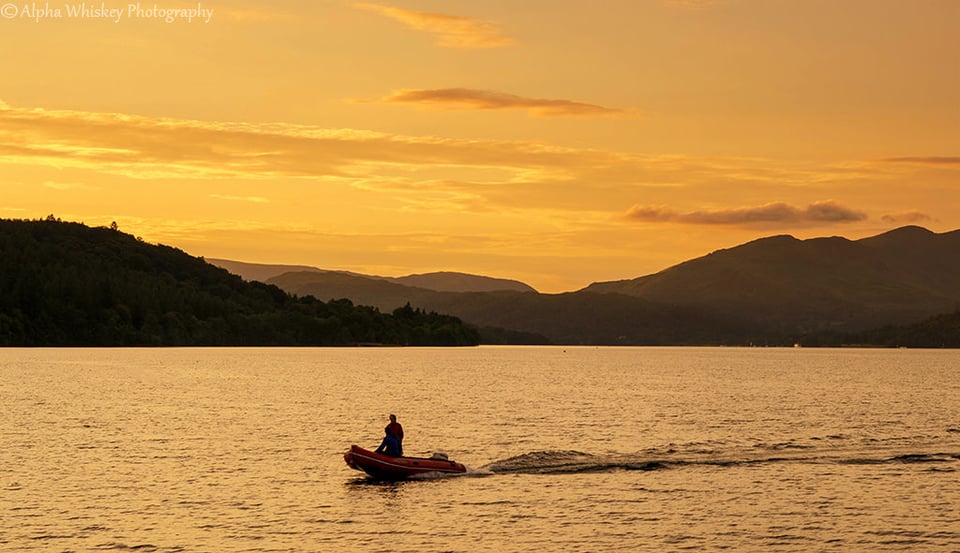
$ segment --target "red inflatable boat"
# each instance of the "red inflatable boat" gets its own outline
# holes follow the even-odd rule
[[[437,453],[431,458],[395,457],[384,455],[364,449],[356,445],[352,445],[349,451],[344,454],[344,459],[349,467],[363,471],[375,478],[389,480],[403,479],[420,474],[433,473],[463,473],[467,470],[464,465],[448,460],[445,454]]]

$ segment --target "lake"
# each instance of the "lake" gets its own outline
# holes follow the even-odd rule
[[[959,551],[960,543],[960,350],[520,347],[469,348],[0,349],[0,551],[276,552],[287,551],[519,552],[524,551]],[[467,475],[389,483],[372,481],[346,466],[341,455],[352,444],[376,448],[391,412],[404,424],[406,454],[425,457],[439,450],[470,467]]]

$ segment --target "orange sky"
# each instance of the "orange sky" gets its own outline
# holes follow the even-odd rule
[[[60,12],[35,13],[45,4],[0,5],[0,218],[40,218],[48,214],[97,226],[115,221],[127,232],[198,255],[253,262],[298,264],[384,275],[450,270],[523,280],[544,292],[571,291],[595,281],[638,277],[714,250],[771,234],[867,236],[906,224],[918,224],[939,232],[960,228],[960,3],[953,0],[536,0],[353,2],[343,0],[197,3],[158,0],[162,14],[129,11],[128,3],[85,3],[103,13],[73,14],[82,2],[47,4]],[[177,8],[214,10],[187,22]]]

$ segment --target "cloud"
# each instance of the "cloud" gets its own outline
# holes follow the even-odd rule
[[[626,110],[606,107],[598,105],[562,99],[545,99],[525,97],[501,92],[462,88],[401,90],[381,99],[381,102],[422,104],[452,109],[473,109],[484,110],[507,109],[526,109],[531,115],[546,116],[623,116],[631,114]]]
[[[150,117],[126,114],[18,108],[0,110],[0,162],[81,168],[138,178],[199,179],[266,179],[280,177],[334,179],[352,186],[360,182],[369,187],[389,186],[392,177],[409,177],[409,181],[466,182],[469,189],[482,184],[483,194],[533,201],[549,189],[554,200],[585,201],[574,185],[581,184],[597,192],[588,198],[598,210],[608,211],[629,203],[639,189],[714,188],[805,186],[812,184],[870,180],[871,176],[828,167],[785,166],[769,160],[754,158],[694,158],[686,156],[654,156],[595,149],[558,146],[542,142],[412,136],[351,129],[331,129],[307,125],[205,121]]]
[[[774,202],[759,206],[712,210],[705,210],[681,213],[664,206],[648,206],[636,205],[630,208],[623,217],[628,220],[651,222],[670,222],[701,225],[728,225],[732,226],[753,225],[764,225],[774,223],[799,223],[803,224],[820,223],[847,223],[860,221],[867,218],[866,214],[843,206],[833,201],[814,202],[803,209],[781,202]]]
[[[881,161],[891,163],[901,163],[942,166],[945,165],[960,165],[960,156],[916,156],[914,157],[909,156],[905,157],[895,157],[882,159]]]
[[[924,222],[928,222],[933,220],[930,215],[915,210],[904,212],[884,215],[880,218],[885,222],[897,224],[912,224]]]
[[[702,195],[714,197],[717,190],[764,190],[764,194],[781,194],[784,187],[829,190],[852,186],[860,187],[887,176],[860,169],[852,173],[847,168],[782,162],[759,158],[710,158],[675,155],[650,155],[562,146],[542,142],[414,136],[281,123],[222,122],[150,117],[126,114],[11,107],[0,111],[0,163],[64,169],[77,169],[144,180],[200,180],[297,181],[297,186],[324,184],[383,195],[420,212],[436,205],[450,212],[549,212],[551,221],[563,214],[589,215],[590,220],[600,220],[632,203],[639,194],[651,193],[659,197]],[[771,219],[775,210],[756,208],[683,214],[663,208],[658,211],[640,206],[633,209],[631,219],[724,224],[722,220]],[[781,217],[855,219],[862,214],[828,203],[792,213],[788,208]],[[246,201],[261,195],[259,191],[240,194],[234,190],[214,188],[206,192],[236,196],[221,200]],[[55,182],[71,179],[51,176]]]
[[[867,216],[864,212],[856,211],[841,205],[833,201],[829,201],[814,202],[804,210],[799,212],[801,220],[816,222],[836,222],[840,223],[855,222],[867,219]]]
[[[59,167],[77,167],[141,178],[221,178],[328,177],[354,180],[370,176],[381,176],[405,167],[496,169],[499,182],[536,179],[569,179],[576,173],[623,162],[621,154],[583,149],[565,148],[530,142],[456,139],[425,136],[406,136],[350,129],[327,129],[310,126],[278,123],[253,124],[144,117],[135,115],[56,110],[12,108],[0,111],[0,161],[15,163],[38,163]]]
[[[504,46],[514,43],[513,39],[503,34],[495,24],[475,18],[412,10],[375,3],[355,3],[355,7],[377,13],[400,22],[414,29],[431,33],[437,36],[437,45],[454,48],[487,48]]]
[[[637,204],[631,207],[624,216],[625,219],[649,222],[665,222],[674,221],[681,217],[679,213],[665,206],[660,205],[656,206],[645,206]]]

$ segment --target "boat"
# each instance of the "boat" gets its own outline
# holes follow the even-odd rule
[[[403,457],[393,457],[370,451],[356,445],[352,445],[349,451],[344,454],[344,459],[347,465],[354,469],[362,471],[375,478],[386,480],[400,480],[419,475],[431,473],[466,473],[466,467],[462,464],[449,460],[445,453],[435,453],[431,458]]]

